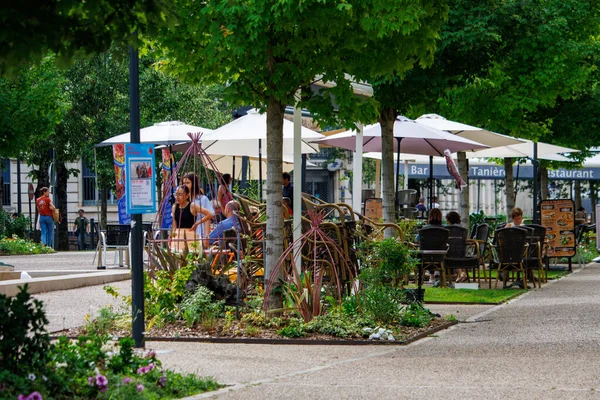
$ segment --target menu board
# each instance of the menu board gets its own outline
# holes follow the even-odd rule
[[[550,257],[572,257],[576,254],[575,235],[575,206],[573,200],[569,199],[557,199],[555,200],[543,200],[540,204],[541,224],[547,228],[546,237],[548,241],[547,254]]]

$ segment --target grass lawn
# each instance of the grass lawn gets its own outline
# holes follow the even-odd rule
[[[520,289],[481,289],[477,290],[465,289],[439,288],[433,288],[427,287],[425,291],[425,302],[446,303],[457,303],[490,304],[499,304],[527,291]]]

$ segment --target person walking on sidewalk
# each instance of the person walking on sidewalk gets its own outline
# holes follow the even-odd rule
[[[89,223],[88,219],[84,215],[84,210],[79,208],[78,212],[79,216],[75,220],[73,230],[77,235],[78,250],[86,250],[86,234],[89,234]]]
[[[53,233],[54,223],[52,215],[55,208],[49,196],[50,194],[48,187],[42,187],[40,191],[41,195],[36,201],[36,205],[38,212],[40,215],[39,221],[41,230],[41,240],[42,244],[48,247],[52,247],[53,241]]]

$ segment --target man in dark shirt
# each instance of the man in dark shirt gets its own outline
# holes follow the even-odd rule
[[[78,250],[86,250],[86,233],[89,233],[89,223],[88,219],[84,215],[84,210],[79,208],[78,212],[79,216],[75,220],[73,230],[77,234],[78,240]]]
[[[289,198],[290,202],[290,207],[293,211],[293,185],[291,182],[291,177],[289,173],[285,172],[284,172],[282,176],[282,182],[283,186],[282,189],[282,197],[287,198]]]

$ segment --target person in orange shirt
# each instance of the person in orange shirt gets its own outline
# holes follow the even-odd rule
[[[53,243],[53,233],[54,223],[52,215],[55,208],[50,197],[50,193],[48,187],[44,187],[40,189],[41,195],[36,201],[36,206],[40,216],[39,220],[41,231],[41,240],[42,244],[48,247],[52,247]]]

